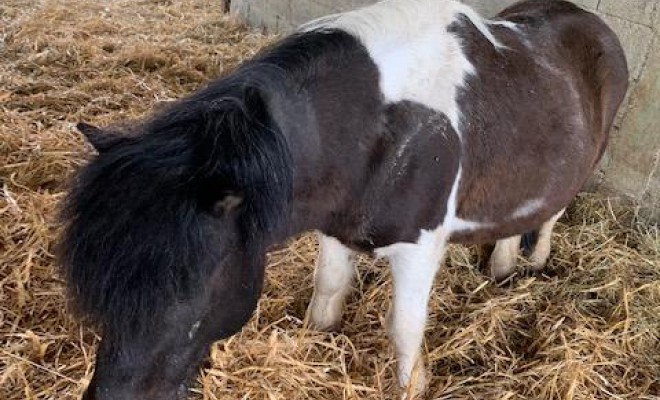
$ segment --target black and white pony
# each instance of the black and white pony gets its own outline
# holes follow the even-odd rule
[[[309,320],[320,330],[337,327],[353,275],[352,256],[358,250],[389,259],[394,283],[389,330],[395,345],[400,383],[421,392],[426,382],[420,355],[430,289],[448,243],[497,243],[489,267],[496,280],[509,276],[515,265],[523,233],[537,232],[538,242],[530,257],[533,269],[542,269],[549,255],[552,226],[595,168],[605,148],[612,123],[629,84],[626,61],[617,37],[598,17],[567,2],[552,0],[526,1],[510,7],[493,20],[484,20],[464,4],[450,0],[386,0],[370,7],[314,21],[206,87],[127,130],[102,129],[81,123],[79,127],[100,154],[78,174],[65,205],[61,262],[73,305],[102,329],[95,374],[84,398],[103,400],[166,400],[181,397],[211,343],[236,333],[249,319],[263,289],[265,249],[308,229],[320,232],[320,253]]]

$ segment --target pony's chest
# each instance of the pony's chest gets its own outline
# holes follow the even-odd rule
[[[422,229],[434,229],[443,222],[448,212],[449,198],[458,173],[460,160],[460,141],[446,116],[419,104],[406,101],[389,105],[386,110],[383,136],[388,138],[381,141],[378,160],[371,160],[371,169],[364,179],[353,183],[351,193],[344,201],[341,209],[333,214],[327,234],[335,237],[347,245],[362,251],[367,251],[401,242],[416,242]]]

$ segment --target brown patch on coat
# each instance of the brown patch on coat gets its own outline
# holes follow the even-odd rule
[[[496,26],[492,28],[495,35],[507,48],[495,49],[466,18],[451,28],[462,39],[464,51],[476,70],[476,74],[468,78],[458,100],[463,116],[463,176],[460,187],[457,213],[460,218],[491,224],[486,228],[457,234],[451,239],[458,242],[489,242],[536,229],[570,202],[591,174],[603,153],[614,117],[627,89],[628,75],[625,58],[615,34],[597,17],[567,2],[553,1],[522,2],[503,12],[500,18],[517,24],[517,30]],[[541,199],[542,207],[529,215],[514,217],[516,211],[524,202]]]

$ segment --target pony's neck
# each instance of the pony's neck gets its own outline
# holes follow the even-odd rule
[[[381,111],[382,103],[379,92],[377,71],[373,68],[373,75],[366,74],[363,65],[356,66],[361,69],[360,75],[350,68],[350,64],[362,62],[362,60],[347,60],[348,68],[334,68],[331,78],[326,71],[321,70],[307,77],[307,83],[300,84],[294,80],[270,93],[268,103],[271,116],[286,140],[290,152],[293,175],[292,195],[288,206],[287,225],[283,234],[275,238],[274,242],[281,242],[287,238],[305,231],[316,230],[327,232],[340,215],[350,214],[369,180],[369,164],[380,162],[375,154],[378,142],[383,140]]]

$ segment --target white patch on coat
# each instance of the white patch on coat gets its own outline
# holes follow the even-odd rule
[[[466,16],[483,35],[497,48],[503,47],[491,33],[486,22],[471,8],[455,0],[385,0],[371,6],[349,12],[324,17],[302,26],[303,31],[318,29],[341,29],[356,36],[364,45],[379,69],[381,90],[387,102],[414,101],[445,114],[458,134],[460,114],[456,101],[457,91],[463,85],[466,75],[476,72],[463,52],[460,38],[447,30],[462,15]]]
[[[522,34],[522,31],[519,26],[515,23],[510,21],[502,20],[492,20],[487,22],[489,24],[488,25],[504,27]]]
[[[545,204],[544,200],[540,198],[529,200],[524,203],[515,210],[514,211],[510,219],[514,219],[524,218],[532,215],[539,211]]]

